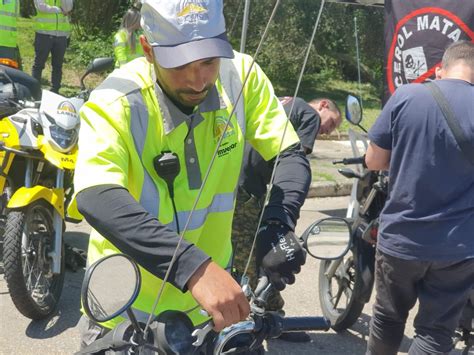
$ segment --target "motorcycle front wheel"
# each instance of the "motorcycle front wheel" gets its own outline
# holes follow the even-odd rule
[[[358,281],[361,276],[357,270],[352,249],[346,256],[337,269],[333,277],[329,278],[326,274],[332,261],[328,260],[321,261],[319,271],[319,296],[321,308],[324,316],[330,320],[332,329],[339,331],[345,330],[353,325],[361,314],[365,303],[359,300],[358,293]]]
[[[62,290],[65,275],[64,262],[64,244],[62,250],[62,262],[60,274],[52,274],[52,260],[49,255],[54,245],[53,207],[47,203],[36,201],[27,207],[9,212],[6,219],[4,239],[4,273],[12,300],[18,310],[25,316],[32,319],[43,319],[52,313],[58,304]]]

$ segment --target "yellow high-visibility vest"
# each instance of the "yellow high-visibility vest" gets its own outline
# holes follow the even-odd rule
[[[181,170],[174,183],[174,197],[180,229],[189,221],[184,238],[198,247],[224,268],[229,264],[232,252],[231,239],[231,229],[235,199],[235,192],[242,164],[245,140],[249,142],[267,161],[277,155],[287,119],[284,109],[275,95],[270,82],[258,65],[254,65],[240,100],[225,132],[224,128],[251,63],[251,57],[236,52],[234,60],[221,59],[220,74],[215,86],[209,93],[205,101],[198,106],[190,116],[183,114],[163,93],[157,84],[153,66],[144,58],[138,58],[115,70],[91,95],[89,100],[81,110],[81,124],[78,159],[75,172],[74,185],[77,192],[96,185],[113,184],[123,186],[152,215],[157,217],[160,222],[176,230],[176,222],[172,203],[165,181],[158,176],[153,166],[153,159],[164,151],[175,152],[179,158]],[[192,311],[188,314],[196,325],[206,320],[199,312],[197,305],[190,292],[184,292],[167,283],[157,309],[157,314],[165,310]],[[134,312],[140,321],[145,321],[163,281],[140,267],[142,278],[141,291],[133,306]],[[117,253],[118,249],[94,230],[90,237],[88,256],[89,265],[107,254]],[[194,213],[190,214],[221,134],[225,135]],[[282,150],[300,141],[289,124]],[[120,320],[116,318],[102,325],[112,328]]]

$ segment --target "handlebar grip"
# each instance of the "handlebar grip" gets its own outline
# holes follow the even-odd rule
[[[346,165],[359,164],[365,165],[365,156],[359,156],[361,157],[349,158],[345,158],[339,161],[333,161],[333,164],[342,164]]]
[[[281,321],[281,326],[282,332],[310,331],[317,330],[321,330],[328,331],[330,328],[330,322],[327,318],[323,317],[284,317]]]

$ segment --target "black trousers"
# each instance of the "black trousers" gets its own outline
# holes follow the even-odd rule
[[[52,67],[51,82],[51,91],[58,93],[61,86],[62,74],[62,67],[67,46],[67,36],[55,36],[37,33],[36,32],[34,45],[35,51],[35,57],[31,75],[41,83],[41,74],[50,53],[51,53],[51,63]]]
[[[457,326],[462,312],[474,283],[474,259],[461,260],[452,262],[446,262],[416,261],[400,259],[383,253],[377,250],[375,278],[376,286],[376,301],[373,307],[373,314],[367,350],[367,354],[374,355],[387,355],[396,354],[402,340],[406,321],[409,311],[419,299],[419,309],[414,321],[415,335],[408,354],[412,355],[439,354],[447,354],[453,347],[452,337]]]

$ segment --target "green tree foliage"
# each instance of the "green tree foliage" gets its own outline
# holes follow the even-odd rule
[[[75,25],[74,31],[75,30],[79,36],[102,36],[107,37],[117,30],[121,19],[126,10],[131,6],[131,0],[80,0],[74,2],[73,21]]]
[[[360,46],[362,81],[371,82],[381,86],[382,80],[383,40],[383,8],[362,7],[331,3],[326,3],[311,51],[305,74],[314,75],[320,80],[335,79],[357,80],[357,66],[354,29],[354,18],[357,18],[359,33],[358,38]],[[321,0],[288,0],[282,1],[259,56],[258,61],[275,84],[286,88],[294,86],[301,69],[305,54],[321,4]],[[245,52],[253,54],[259,42],[276,1],[262,1],[252,0]],[[229,27],[229,36],[235,48],[239,48],[243,13],[243,0],[225,0],[225,10],[226,20]]]
[[[34,2],[33,0],[20,0],[20,13],[22,17],[29,18],[35,15],[36,13]]]
[[[71,50],[77,54],[71,60],[76,64],[87,65],[93,58],[100,57],[113,56],[112,37],[119,27],[122,18],[127,9],[136,2],[132,0],[76,0],[74,4],[74,10],[72,15],[73,33],[73,37],[71,41]]]

